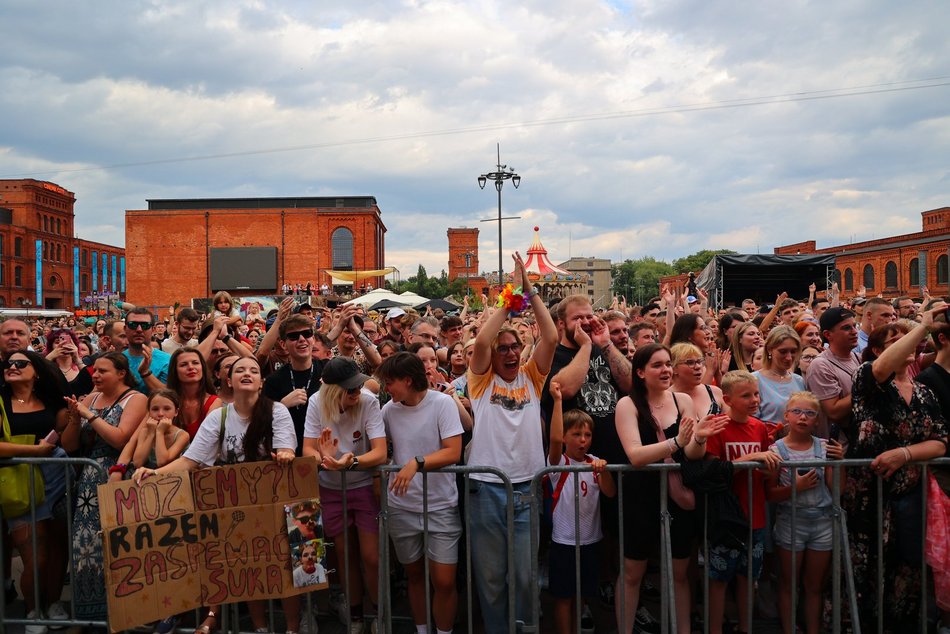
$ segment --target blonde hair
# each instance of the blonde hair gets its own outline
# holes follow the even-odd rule
[[[354,418],[359,418],[362,405],[362,400],[358,401],[355,405],[351,405],[345,408],[342,406],[343,398],[347,395],[347,390],[336,384],[325,384],[319,389],[320,399],[320,413],[323,425],[336,423],[340,418],[344,410]]]
[[[732,358],[739,370],[746,371],[751,370],[744,361],[742,348],[740,342],[742,337],[746,331],[752,328],[758,329],[757,325],[750,320],[739,325],[733,332],[730,347]]]
[[[786,406],[786,411],[789,409],[790,405],[793,401],[804,401],[809,403],[815,410],[820,411],[820,402],[816,395],[809,391],[799,391],[791,394],[788,399]]]
[[[785,325],[781,325],[772,329],[767,336],[764,344],[765,354],[762,362],[763,368],[771,370],[772,360],[771,351],[786,341],[792,340],[797,344],[799,356],[802,350],[802,343],[800,338],[795,329]]]
[[[695,345],[688,342],[681,342],[673,345],[670,350],[672,365],[675,366],[682,363],[688,359],[695,358],[703,358],[703,352]]]
[[[723,377],[720,386],[724,394],[731,394],[732,390],[738,386],[745,383],[752,383],[757,385],[758,381],[752,373],[744,370],[736,370],[726,373]]]

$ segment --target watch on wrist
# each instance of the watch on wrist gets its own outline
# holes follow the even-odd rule
[[[415,455],[415,461],[417,465],[418,469],[418,471],[424,471],[425,463],[425,457],[421,455],[417,455],[416,457]]]
[[[221,341],[226,344],[232,339],[232,335],[228,334],[223,337],[222,337]]]
[[[355,456],[354,456],[351,463],[347,468],[347,470],[355,470],[358,468],[359,464],[359,458]]]

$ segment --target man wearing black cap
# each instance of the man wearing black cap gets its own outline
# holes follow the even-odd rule
[[[821,407],[818,426],[819,435],[837,440],[839,430],[847,430],[851,422],[851,393],[854,373],[860,365],[860,358],[855,350],[858,334],[854,313],[844,308],[836,307],[825,310],[820,319],[821,334],[829,346],[810,364],[806,377],[806,386],[819,399]]]
[[[297,448],[298,455],[302,455],[304,428],[308,398],[319,390],[323,363],[313,359],[312,352],[314,332],[312,321],[306,315],[298,314],[289,317],[280,323],[278,334],[288,355],[289,361],[267,377],[264,384],[264,393],[270,399],[281,402],[290,411],[298,441]]]

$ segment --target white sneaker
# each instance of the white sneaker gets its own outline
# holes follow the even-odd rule
[[[46,625],[33,624],[31,625],[26,625],[24,629],[25,634],[47,634],[48,630]],[[45,618],[42,612],[37,610],[32,610],[26,615],[26,619],[43,619]]]
[[[63,603],[61,602],[54,602],[47,608],[47,617],[52,620],[63,621],[69,620],[70,616]],[[64,629],[66,626],[50,626],[49,629],[56,630]]]

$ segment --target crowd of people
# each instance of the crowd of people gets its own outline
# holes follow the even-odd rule
[[[782,628],[792,634],[792,613],[806,633],[820,632],[829,592],[836,480],[840,482],[859,610],[846,616],[870,629],[881,618],[886,632],[920,626],[921,602],[933,597],[950,629],[950,478],[946,469],[908,464],[946,456],[950,405],[950,324],[944,299],[840,297],[837,287],[796,300],[780,292],[772,305],[749,300],[716,312],[701,289],[694,296],[672,286],[641,307],[620,299],[597,311],[582,294],[545,305],[516,253],[512,285],[478,312],[466,302],[458,315],[398,308],[377,314],[352,303],[332,309],[294,296],[294,286],[274,314],[242,313],[230,295],[218,292],[209,315],[181,307],[166,324],[146,309],[132,307],[122,319],[96,322],[6,320],[0,326],[2,415],[11,435],[32,434],[33,445],[0,441],[0,457],[79,456],[93,460],[75,476],[74,509],[68,509],[63,466],[44,465],[44,501],[22,517],[5,517],[3,529],[25,565],[18,586],[30,619],[95,621],[107,618],[96,487],[105,480],[135,479],[218,464],[312,456],[320,462],[321,510],[325,532],[337,545],[336,583],[346,592],[340,615],[352,632],[377,631],[380,496],[388,495],[388,536],[407,581],[409,606],[418,632],[451,633],[457,620],[458,570],[464,532],[471,544],[471,570],[484,632],[504,632],[512,619],[532,623],[532,570],[540,557],[554,608],[548,629],[565,634],[607,604],[618,632],[658,632],[658,617],[640,599],[650,588],[649,564],[660,556],[663,489],[672,557],[672,603],[679,633],[701,629],[701,578],[709,576],[709,631],[721,632],[729,614],[737,619],[732,631],[751,632],[753,612],[745,597],[774,583]],[[531,482],[548,464],[582,468],[577,478],[556,472],[547,479],[543,553],[533,551]],[[459,511],[461,478],[438,470],[457,463],[483,469],[467,478],[469,523]],[[793,467],[793,462],[869,458],[870,464],[834,474],[834,467]],[[286,631],[299,632],[303,617],[299,597],[282,600]],[[252,601],[247,607],[256,630],[267,631],[266,604]],[[207,606],[196,632],[216,631],[220,606]],[[60,599],[70,556],[74,612]],[[932,580],[922,592],[920,572],[926,551]],[[4,570],[8,600],[15,597],[7,551]],[[179,624],[172,613],[154,631],[167,634]],[[582,589],[583,615],[575,613],[575,588]],[[662,488],[660,471],[643,466],[669,464]],[[385,463],[397,467],[385,479],[377,468]],[[46,625],[28,625],[27,634],[44,634]],[[513,517],[509,517],[508,482],[514,492]],[[347,569],[342,566],[344,542],[349,546]]]

